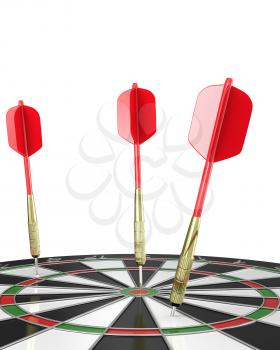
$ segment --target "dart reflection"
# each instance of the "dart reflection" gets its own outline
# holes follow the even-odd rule
[[[144,328],[145,326],[144,322],[143,305],[144,307],[142,299],[138,299],[142,301],[138,304],[137,312],[135,315],[135,328]],[[134,344],[133,349],[136,350],[140,350],[145,348],[145,341],[144,337],[138,336],[140,337],[134,337],[133,344]]]
[[[34,325],[26,323],[26,337],[31,336],[38,331],[38,328]],[[26,350],[36,350],[36,339],[37,338],[33,337],[29,339],[28,340],[26,344]]]

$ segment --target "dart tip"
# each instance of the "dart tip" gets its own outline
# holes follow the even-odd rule
[[[173,317],[175,314],[176,308],[174,305],[171,310],[171,312],[170,316]]]
[[[143,266],[139,265],[139,287],[142,287],[143,281],[143,276],[142,267]]]
[[[39,277],[39,273],[38,268],[39,268],[38,263],[38,258],[34,258],[35,271],[36,277]]]

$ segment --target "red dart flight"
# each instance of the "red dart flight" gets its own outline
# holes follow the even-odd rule
[[[176,307],[182,304],[184,297],[191,270],[203,207],[214,162],[221,161],[236,156],[241,152],[245,139],[252,111],[252,103],[248,95],[242,91],[232,86],[232,79],[228,78],[223,85],[216,85],[210,86],[204,89],[199,93],[196,104],[189,134],[189,142],[195,149],[205,160],[205,164],[194,210],[178,264],[172,290],[170,297],[170,301],[173,306],[172,314],[174,314]]]
[[[30,166],[29,157],[36,152],[42,147],[42,139],[40,117],[38,113],[34,108],[24,105],[23,101],[19,101],[18,106],[12,108],[8,110],[6,120],[7,124],[8,140],[10,147],[18,153],[22,155],[24,159],[25,176],[26,180],[27,196],[28,222],[28,226],[30,246],[31,255],[35,260],[36,275],[38,275],[38,258],[40,254],[39,232],[32,186]]]
[[[140,145],[156,133],[156,107],[154,95],[148,90],[139,88],[135,82],[131,89],[122,93],[118,98],[117,109],[117,115],[118,133],[123,138],[134,145],[135,184],[135,206],[134,229],[134,236],[135,256],[136,262],[139,267],[139,284],[142,285],[142,266],[146,263],[145,244],[144,222],[143,199],[141,185],[141,166]]]

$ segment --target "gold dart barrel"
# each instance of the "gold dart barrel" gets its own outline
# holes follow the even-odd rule
[[[28,195],[27,198],[28,221],[29,240],[30,242],[30,251],[33,258],[38,258],[40,254],[40,250],[39,231],[37,219],[35,204],[33,195]]]
[[[135,207],[134,218],[134,236],[135,256],[136,262],[139,266],[143,266],[144,265],[146,261],[145,246],[145,241],[144,220],[143,199],[142,191],[139,187],[135,191],[135,204],[134,209]]]
[[[200,217],[192,217],[186,237],[181,254],[179,259],[177,268],[170,297],[170,301],[172,305],[177,306],[181,305],[184,299],[186,289],[189,279],[192,267],[194,256],[197,239],[200,225]]]

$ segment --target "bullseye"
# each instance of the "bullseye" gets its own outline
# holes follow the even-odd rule
[[[123,295],[138,297],[153,296],[157,294],[159,292],[155,289],[147,288],[126,288],[121,291]]]
[[[136,290],[131,291],[130,295],[131,294],[136,295],[146,295],[150,293],[146,290],[142,289],[138,289]]]

